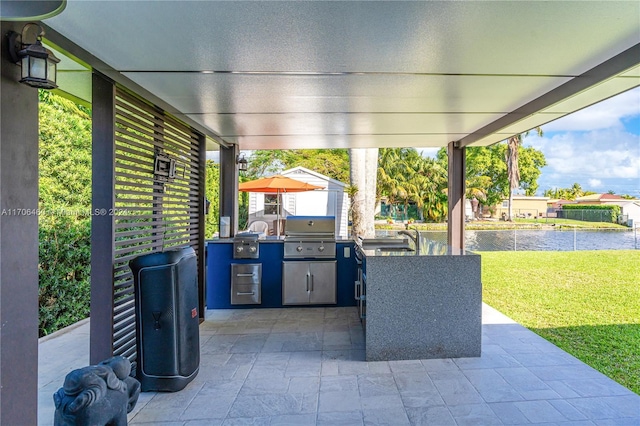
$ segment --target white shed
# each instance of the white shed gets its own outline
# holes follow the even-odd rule
[[[279,173],[290,178],[312,184],[324,188],[307,192],[287,193],[280,194],[280,200],[282,207],[280,216],[284,219],[288,216],[336,216],[336,237],[348,237],[348,214],[350,201],[345,190],[347,184],[303,167],[296,167]],[[275,233],[275,223],[277,216],[277,194],[251,193],[249,195],[249,223],[259,220],[267,222],[271,233]]]

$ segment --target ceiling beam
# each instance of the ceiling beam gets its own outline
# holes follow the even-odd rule
[[[640,42],[630,48],[568,81],[496,120],[455,142],[456,147],[466,147],[479,140],[538,112],[620,74],[640,64]]]

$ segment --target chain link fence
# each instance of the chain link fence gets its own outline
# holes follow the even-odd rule
[[[549,230],[514,229],[508,230],[465,230],[465,249],[472,251],[558,251],[636,249],[640,249],[640,228],[631,229],[581,228]],[[430,241],[434,241],[447,244],[447,231],[420,231],[421,242],[426,245]]]

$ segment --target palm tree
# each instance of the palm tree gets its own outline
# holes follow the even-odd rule
[[[507,142],[507,148],[505,156],[509,186],[508,215],[508,221],[513,221],[512,207],[513,195],[514,190],[519,187],[520,181],[520,174],[518,162],[518,155],[519,149],[522,143],[523,134],[518,134],[509,138]],[[536,127],[535,129],[539,137],[543,137],[543,132],[540,127]],[[528,131],[524,133],[525,138],[529,133]]]
[[[385,196],[389,205],[391,216],[395,211],[395,206],[401,199],[405,197],[405,190],[403,184],[405,177],[403,173],[399,173],[397,165],[400,163],[401,159],[398,149],[384,148],[379,151],[379,158],[377,174],[377,198]]]
[[[416,204],[423,217],[435,222],[441,222],[446,217],[447,211],[447,171],[434,159],[421,157],[416,166],[416,175],[414,179],[417,190]]]
[[[361,236],[364,238],[371,238],[375,236],[374,217],[376,198],[376,178],[378,158],[378,148],[369,148],[365,149],[349,149],[350,169],[350,184],[352,188],[351,193],[353,193],[352,202],[352,234]]]
[[[385,195],[390,205],[390,212],[393,213],[398,204],[404,203],[406,213],[409,202],[415,194],[415,188],[412,180],[415,173],[410,160],[409,160],[411,149],[401,148],[387,148],[380,151],[380,155],[378,169],[378,186],[379,196]]]
[[[569,191],[571,198],[567,198],[573,200],[584,195],[584,191],[579,183],[574,183],[570,189]]]

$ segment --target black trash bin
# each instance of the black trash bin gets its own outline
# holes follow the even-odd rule
[[[193,248],[187,247],[142,255],[130,261],[130,267],[133,273],[136,305],[137,356],[136,377],[140,382],[142,391],[180,391],[198,374],[200,356],[199,349],[199,331],[197,267],[197,260]]]

